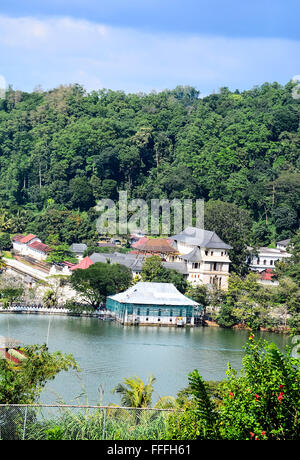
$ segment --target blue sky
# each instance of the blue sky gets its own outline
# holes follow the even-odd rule
[[[93,89],[108,88],[130,92],[158,90],[173,88],[178,84],[195,86],[204,95],[225,86],[234,89],[247,89],[266,81],[284,83],[300,73],[300,29],[299,25],[300,1],[252,0],[210,0],[51,0],[2,0],[0,8],[0,75],[16,89],[30,91],[39,84],[45,89],[50,89],[61,84],[80,83],[89,91]]]

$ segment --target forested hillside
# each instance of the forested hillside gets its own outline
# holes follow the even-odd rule
[[[248,211],[252,231],[249,244],[265,244],[292,236],[299,227],[300,217],[300,100],[292,97],[292,85],[266,84],[243,92],[232,92],[225,88],[202,99],[196,89],[189,87],[180,87],[158,93],[142,94],[128,94],[107,90],[96,91],[88,94],[80,86],[60,87],[51,91],[37,90],[29,94],[8,89],[6,99],[0,100],[0,232],[36,231],[45,241],[53,238],[70,243],[94,238],[95,203],[100,198],[118,199],[118,190],[127,190],[130,197],[149,198],[200,198],[223,205],[218,200],[233,204]]]

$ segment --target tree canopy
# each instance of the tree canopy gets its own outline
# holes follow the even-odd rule
[[[85,269],[78,269],[73,272],[70,280],[70,284],[74,289],[82,298],[87,303],[94,308],[99,307],[105,300],[107,296],[126,290],[132,282],[132,271],[123,265],[98,262]]]
[[[250,236],[257,244],[292,237],[300,226],[300,160],[299,156],[300,138],[299,124],[300,102],[292,96],[293,82],[285,84],[267,83],[242,92],[222,89],[217,93],[201,98],[195,88],[180,86],[174,89],[146,94],[126,94],[121,91],[101,90],[88,93],[78,85],[62,86],[49,91],[26,93],[9,88],[0,105],[0,232],[16,233],[26,231],[36,233],[45,241],[52,235],[57,235],[59,242],[70,244],[78,241],[95,239],[95,203],[101,198],[117,199],[119,190],[128,190],[129,197],[146,199],[159,198],[201,198],[215,206],[233,216],[233,210],[249,228]],[[240,243],[228,233],[228,244]],[[229,203],[237,208],[228,208]],[[242,237],[249,236],[242,232]]]

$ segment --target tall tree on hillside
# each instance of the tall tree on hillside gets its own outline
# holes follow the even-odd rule
[[[235,204],[223,202],[219,200],[214,201],[210,199],[205,206],[204,225],[207,230],[215,231],[222,240],[233,247],[229,252],[232,263],[231,266],[231,271],[235,272],[242,275],[246,274],[248,270],[246,262],[248,254],[247,249],[251,236],[251,231],[253,223],[248,211],[237,206]]]

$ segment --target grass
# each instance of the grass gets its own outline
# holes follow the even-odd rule
[[[50,418],[46,418],[40,417],[37,413],[36,420],[28,424],[26,431],[26,440],[46,440],[50,439],[71,440],[150,440],[164,439],[166,433],[168,412],[161,412],[153,410],[146,411],[119,409],[113,408],[105,410],[101,408],[97,409],[86,409],[79,412],[77,409],[59,409],[60,413]]]

